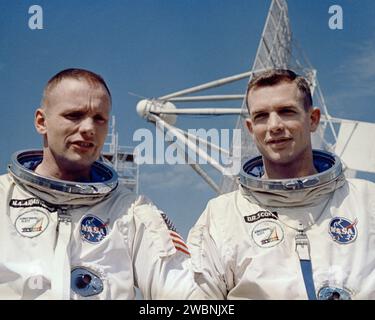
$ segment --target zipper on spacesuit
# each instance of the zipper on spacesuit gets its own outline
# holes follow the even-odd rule
[[[57,232],[57,241],[55,249],[54,259],[53,263],[54,273],[52,277],[51,286],[53,293],[54,299],[61,299],[65,300],[70,298],[70,262],[69,245],[71,233],[71,228],[72,216],[68,211],[68,207],[59,207],[57,210],[58,219]]]
[[[296,251],[298,255],[305,285],[305,286],[309,300],[316,300],[316,295],[312,271],[312,266],[310,254],[310,247],[309,240],[306,233],[303,225],[299,224],[296,237],[295,236]]]
[[[58,224],[62,223],[60,222],[66,223],[70,223],[72,219],[70,213],[68,213],[68,211],[67,207],[60,207],[57,209],[58,219]]]
[[[295,237],[296,251],[298,255],[300,260],[310,260],[310,248],[309,241],[302,224],[299,224],[299,226],[297,232],[298,232],[296,236]]]

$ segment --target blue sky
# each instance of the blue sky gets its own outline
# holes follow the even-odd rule
[[[113,94],[113,113],[116,118],[121,145],[135,145],[132,140],[133,132],[139,128],[153,129],[152,125],[139,118],[134,109],[139,99],[127,93],[133,92],[146,97],[155,97],[219,78],[247,71],[251,68],[270,3],[262,0],[201,0],[63,1],[26,1],[0,0],[0,99],[2,107],[0,122],[1,142],[0,173],[5,173],[11,154],[19,149],[40,148],[41,140],[33,126],[33,114],[40,101],[43,88],[47,80],[58,71],[70,67],[86,68],[101,74],[106,80]],[[337,117],[375,122],[374,96],[375,78],[375,3],[371,0],[289,0],[288,5],[293,35],[297,40],[318,72],[318,77],[330,114]],[[197,219],[207,202],[214,194],[198,176],[187,166],[143,165],[141,169],[140,190],[150,198],[169,215],[184,236]],[[184,128],[233,128],[236,118],[230,117],[193,119],[188,117],[178,119],[177,125]],[[28,26],[28,8],[36,3],[43,8],[44,30],[30,30]],[[328,8],[335,3],[343,8],[344,30],[331,30],[328,26],[329,15]],[[233,87],[233,93],[244,93],[246,82]],[[368,179],[375,181],[374,175],[364,175]],[[232,103],[232,107],[241,107],[239,103]]]

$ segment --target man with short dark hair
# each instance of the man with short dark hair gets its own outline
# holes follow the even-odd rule
[[[109,166],[98,161],[107,133],[111,107],[111,95],[102,77],[90,71],[81,69],[67,69],[58,73],[50,80],[45,88],[41,107],[35,112],[35,127],[43,137],[43,149],[18,152],[13,155],[8,174],[0,176],[0,206],[2,210],[0,217],[0,299],[135,299],[135,287],[139,288],[145,299],[184,299],[205,297],[195,285],[189,269],[190,263],[188,249],[165,215],[143,196],[138,197],[117,181],[117,173]]]
[[[261,155],[245,162],[241,169],[239,190],[218,197],[210,201],[188,238],[195,272],[201,286],[212,291],[217,299],[375,299],[375,253],[368,249],[375,246],[375,185],[367,181],[355,179],[345,179],[340,160],[336,155],[312,149],[311,134],[319,127],[320,111],[312,106],[311,94],[307,81],[290,70],[269,70],[255,76],[249,84],[246,97],[250,117],[245,121]]]

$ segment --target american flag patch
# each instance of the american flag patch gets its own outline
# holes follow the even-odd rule
[[[169,230],[171,238],[175,248],[180,251],[188,255],[190,255],[188,248],[184,241],[184,240],[178,233],[175,227],[165,213],[161,213],[161,215],[163,218]]]
[[[188,255],[190,255],[188,248],[183,239],[177,232],[171,231],[170,230],[170,235],[172,239],[174,245],[176,249]]]

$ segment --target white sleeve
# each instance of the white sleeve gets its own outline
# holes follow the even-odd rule
[[[205,211],[204,211],[194,227],[190,230],[188,238],[188,243],[191,254],[192,263],[195,276],[197,282],[203,291],[212,299],[226,299],[227,295],[227,286],[225,278],[225,270],[220,252],[213,236],[209,218],[209,207],[208,205]]]
[[[135,283],[143,295],[144,299],[206,299],[206,297],[194,280],[194,274],[192,271],[189,251],[184,241],[175,231],[164,213],[160,211],[151,203],[143,198],[138,200],[132,207],[134,232],[132,242],[132,252],[134,279]]]

